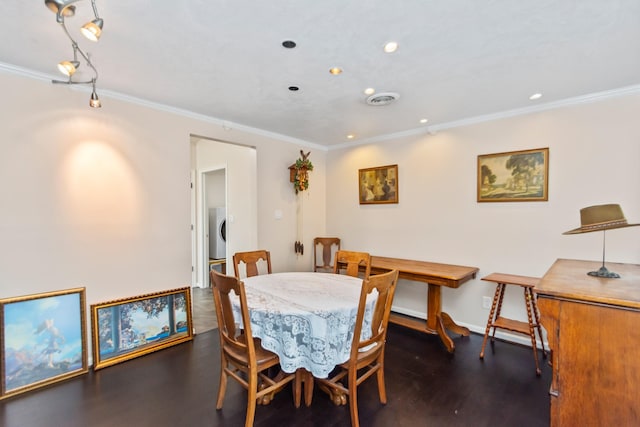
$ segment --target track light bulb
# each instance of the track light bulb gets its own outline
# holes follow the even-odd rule
[[[88,39],[92,41],[97,42],[101,35],[102,30],[103,26],[103,21],[101,18],[97,18],[85,24],[80,30],[84,36]]]
[[[74,60],[75,61],[62,61],[58,64],[58,68],[61,73],[69,77],[73,75],[76,71],[79,66],[80,66],[79,62]]]
[[[101,102],[97,94],[94,89],[91,95],[89,106],[93,108],[101,108]]]

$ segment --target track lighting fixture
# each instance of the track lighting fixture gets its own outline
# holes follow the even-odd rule
[[[68,77],[68,80],[52,80],[53,83],[60,84],[88,84],[92,85],[92,92],[89,105],[95,108],[101,107],[101,103],[96,92],[96,82],[98,78],[98,74],[97,70],[91,61],[90,56],[81,49],[76,41],[71,35],[66,27],[65,18],[71,17],[75,15],[76,6],[73,4],[81,0],[45,0],[45,5],[56,14],[56,20],[62,27],[72,46],[73,52],[73,60],[68,60],[62,61],[58,64],[58,68],[61,73]],[[93,10],[95,19],[85,24],[80,31],[87,38],[92,41],[98,41],[101,35],[103,26],[103,20],[99,17],[96,5],[95,0],[91,0]],[[76,81],[72,78],[74,74],[80,66],[78,59],[78,53],[83,58],[87,66],[92,69],[94,76],[90,80],[82,81]]]

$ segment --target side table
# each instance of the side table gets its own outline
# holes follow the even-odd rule
[[[484,359],[484,353],[485,347],[491,328],[493,328],[493,333],[491,338],[492,344],[495,340],[495,333],[498,328],[530,336],[531,340],[537,376],[541,374],[538,362],[537,345],[535,330],[537,329],[540,340],[542,345],[543,357],[546,358],[546,352],[542,335],[542,331],[539,319],[539,315],[533,290],[538,285],[540,278],[499,273],[493,273],[481,279],[497,283],[496,289],[486,329],[480,354],[480,359]],[[516,285],[523,288],[526,308],[528,317],[528,322],[524,322],[506,318],[500,315],[505,291],[507,285]]]

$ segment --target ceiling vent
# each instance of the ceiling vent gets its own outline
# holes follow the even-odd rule
[[[387,105],[399,99],[400,95],[398,93],[388,92],[383,93],[379,93],[369,96],[366,100],[367,105],[380,106]]]

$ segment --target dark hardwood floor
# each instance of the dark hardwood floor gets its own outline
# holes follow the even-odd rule
[[[379,404],[374,377],[360,385],[358,397],[361,426],[509,426],[528,427],[549,425],[549,388],[552,370],[542,358],[542,376],[536,377],[531,349],[497,340],[494,350],[487,345],[484,362],[478,358],[483,336],[455,337],[456,351],[453,355],[448,354],[438,338],[393,325],[389,332],[386,356],[387,405]],[[8,427],[162,426],[244,426],[246,394],[235,381],[230,381],[223,410],[217,411],[215,405],[219,374],[219,347],[217,329],[196,335],[192,341],[40,389],[0,401],[0,425]],[[311,407],[294,408],[289,385],[267,406],[257,406],[255,426],[348,426],[350,422],[348,406],[335,407],[316,386]]]

